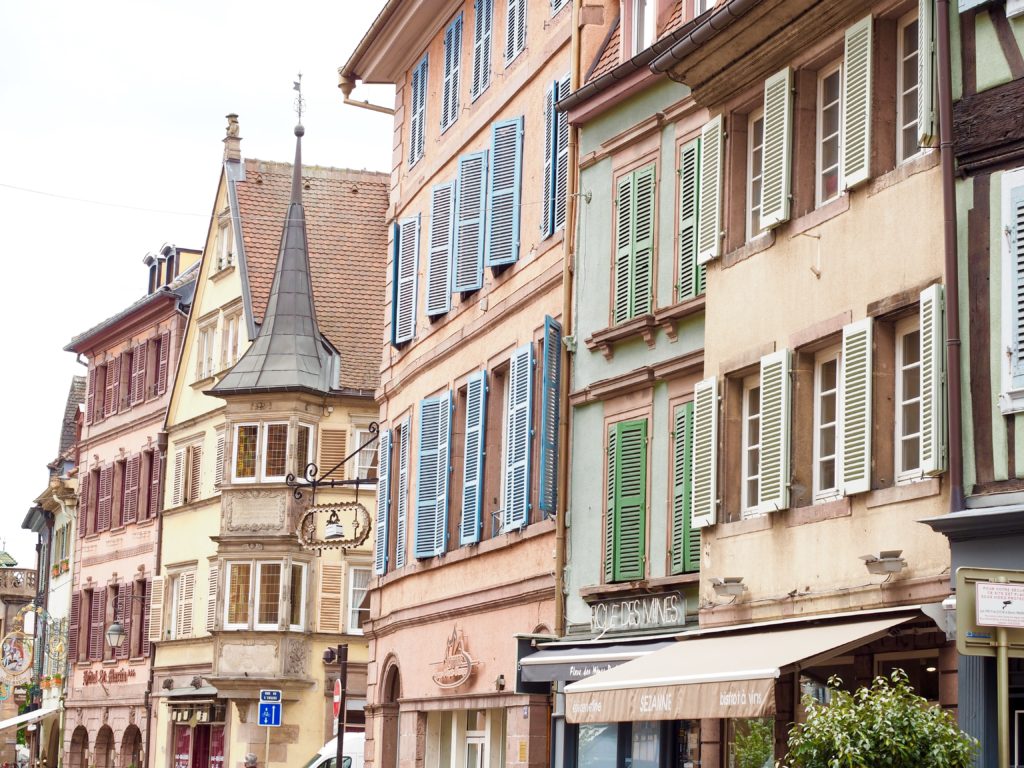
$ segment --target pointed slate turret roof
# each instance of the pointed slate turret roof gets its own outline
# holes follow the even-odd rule
[[[280,249],[268,302],[258,336],[236,364],[210,392],[215,395],[276,391],[309,391],[326,394],[331,388],[331,363],[317,324],[310,272],[305,216],[302,200],[301,138],[305,129],[300,125],[295,128],[296,150],[291,196],[281,239]]]

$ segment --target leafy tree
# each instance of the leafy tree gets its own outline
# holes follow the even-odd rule
[[[834,677],[828,681],[830,704],[820,704],[809,697],[804,700],[808,710],[807,722],[792,726],[788,740],[789,754],[780,765],[788,768],[967,768],[978,746],[977,740],[960,731],[952,715],[915,694],[904,671],[896,668],[889,677],[877,677],[870,687],[862,687],[851,693],[841,689],[841,680]]]
[[[765,718],[763,719],[752,719],[744,721],[742,728],[738,727],[735,736],[735,768],[764,768],[771,765],[774,752],[774,718]]]

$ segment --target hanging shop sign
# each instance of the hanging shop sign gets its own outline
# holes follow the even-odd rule
[[[24,681],[31,675],[34,655],[34,643],[33,638],[16,629],[5,636],[0,644],[0,674],[8,683],[16,683]]]
[[[609,633],[678,628],[686,623],[685,599],[682,593],[674,591],[656,594],[603,600],[591,604],[591,632],[596,633]]]
[[[356,501],[347,503],[310,506],[303,515],[298,526],[298,539],[301,546],[307,550],[323,551],[333,549],[348,549],[362,545],[368,539],[371,528],[371,516],[364,506]],[[328,517],[324,525],[324,537],[319,539],[317,517],[322,514]]]
[[[432,675],[432,679],[438,687],[445,689],[451,689],[459,687],[469,680],[473,673],[474,667],[479,663],[472,659],[466,648],[465,638],[461,630],[455,628],[447,642],[444,660],[433,663],[439,667]]]

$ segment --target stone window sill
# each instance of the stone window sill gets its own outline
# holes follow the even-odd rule
[[[226,277],[234,272],[236,268],[234,264],[231,264],[210,274],[210,279],[216,282]]]
[[[673,342],[677,340],[677,330],[676,323],[685,318],[698,313],[704,311],[706,302],[706,295],[701,295],[657,310],[654,314],[655,321],[665,332],[668,338]]]
[[[787,527],[793,527],[843,517],[849,517],[852,513],[852,506],[850,497],[841,497],[833,500],[820,502],[808,506],[792,508],[788,511],[785,522]]]
[[[621,341],[635,338],[642,337],[649,348],[653,348],[655,344],[655,335],[658,325],[654,315],[649,313],[632,318],[618,325],[606,328],[596,332],[584,341],[589,350],[599,349],[607,360],[611,360],[614,354],[613,345]]]
[[[869,509],[938,495],[941,489],[939,477],[932,477],[912,482],[872,491],[866,495],[866,505]]]

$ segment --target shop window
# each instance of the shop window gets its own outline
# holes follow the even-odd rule
[[[774,718],[750,718],[748,719],[727,719],[727,765],[746,768],[771,768],[774,764]]]

